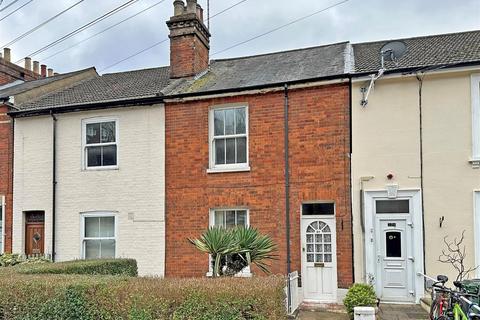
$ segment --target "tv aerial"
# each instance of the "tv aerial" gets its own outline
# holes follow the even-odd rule
[[[398,66],[398,62],[405,54],[407,50],[406,44],[402,41],[391,41],[382,46],[380,50],[381,67],[376,75],[371,75],[370,83],[367,90],[364,86],[362,89],[363,97],[361,103],[361,107],[366,107],[368,103],[368,98],[375,84],[375,81],[382,77],[385,71],[386,71],[385,62],[388,61],[394,62],[395,66]]]

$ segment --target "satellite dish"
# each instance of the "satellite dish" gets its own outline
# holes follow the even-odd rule
[[[380,52],[382,60],[382,69],[384,66],[384,61],[391,61],[395,63],[406,53],[407,49],[407,47],[405,43],[401,41],[394,41],[386,43],[381,49]]]

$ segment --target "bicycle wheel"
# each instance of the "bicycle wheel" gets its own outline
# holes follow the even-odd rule
[[[445,320],[449,319],[445,316],[444,311],[445,313],[443,302],[443,296],[440,294],[435,297],[435,298],[432,302],[430,309],[430,320]]]

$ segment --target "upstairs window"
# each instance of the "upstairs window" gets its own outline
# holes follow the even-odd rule
[[[117,168],[118,121],[114,119],[91,119],[93,120],[84,121],[83,139],[84,145],[83,149],[85,168],[87,169],[104,168]]]
[[[244,106],[235,107],[215,108],[210,111],[210,144],[211,148],[210,155],[210,167],[211,171],[240,171],[249,169],[248,164],[248,108]]]
[[[480,168],[480,74],[473,74],[471,77],[471,92],[472,114],[472,139],[473,143],[472,150],[472,157],[471,161],[473,168]]]

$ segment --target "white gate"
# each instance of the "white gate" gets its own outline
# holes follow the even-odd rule
[[[299,278],[298,271],[295,271],[289,274],[288,275],[286,281],[286,289],[285,287],[286,295],[286,302],[287,312],[290,316],[292,314],[298,309],[300,302],[299,298],[298,281]]]

